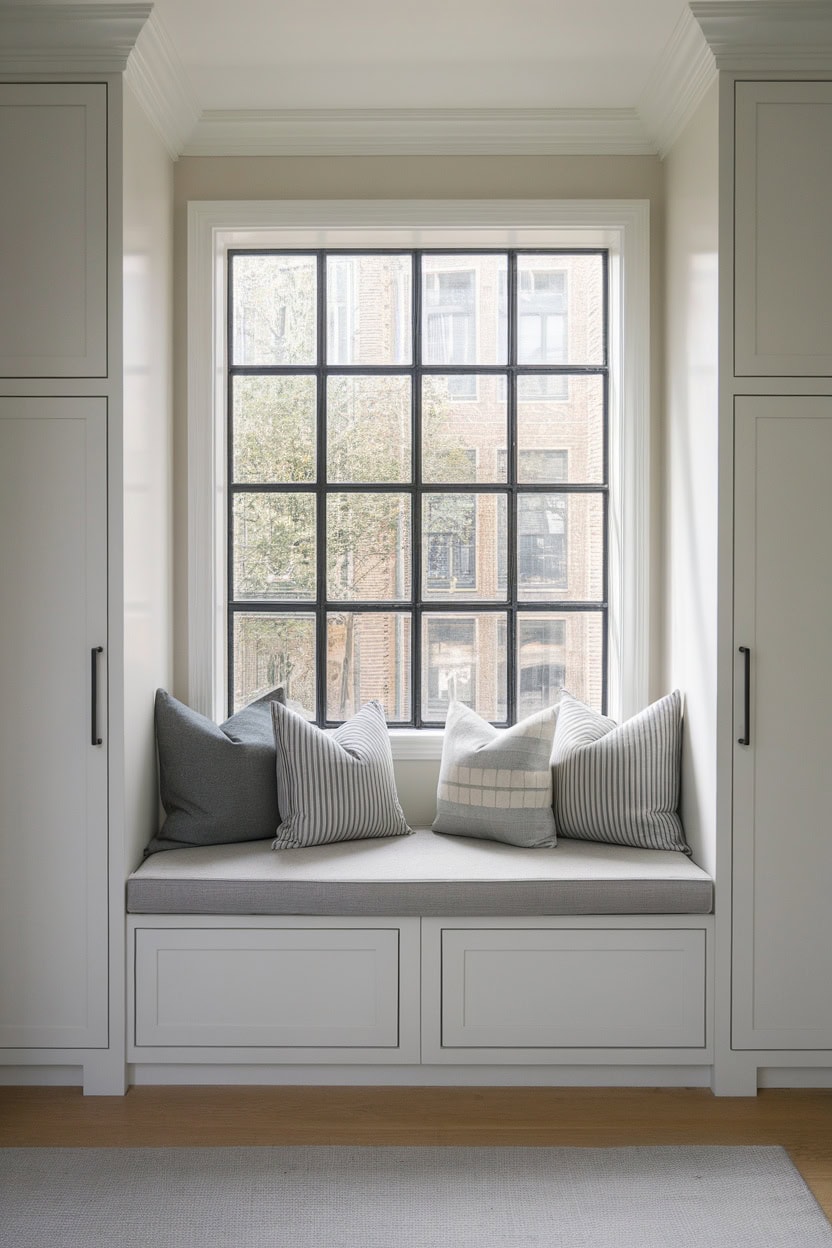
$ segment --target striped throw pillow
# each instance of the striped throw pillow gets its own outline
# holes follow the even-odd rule
[[[410,834],[397,797],[388,729],[380,701],[371,701],[364,706],[348,721],[330,733],[322,730],[282,704],[273,703],[272,714],[276,752],[277,797],[281,818],[272,849],[300,848],[347,840]]]
[[[464,704],[454,701],[449,708],[445,729],[437,797],[437,815],[432,827],[437,832],[505,842],[520,847],[548,847],[556,845],[552,800],[551,750],[558,708],[550,707],[530,716],[506,730],[497,729]]]
[[[553,745],[555,819],[559,836],[647,848],[689,851],[677,810],[680,784],[681,696],[677,690],[620,725],[598,713],[563,691]]]

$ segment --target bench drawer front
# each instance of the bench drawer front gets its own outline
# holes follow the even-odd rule
[[[136,930],[136,984],[135,1043],[140,1046],[290,1047],[394,1047],[398,1046],[399,929],[326,928],[269,929],[151,928]]]
[[[705,932],[701,930],[591,929],[445,929],[442,934],[442,1048],[696,1048],[705,1046]]]

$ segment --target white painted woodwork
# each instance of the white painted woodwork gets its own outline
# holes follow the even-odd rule
[[[734,974],[733,1047],[741,1049],[832,1049],[832,996],[829,969],[832,929],[829,883],[832,878],[832,812],[830,808],[829,745],[832,740],[832,672],[830,662],[832,492],[829,487],[829,467],[832,462],[832,397],[738,397],[736,398],[734,611],[736,671],[734,739],[743,735],[742,666],[737,646],[751,647],[751,691],[750,746],[734,745]]]
[[[533,1048],[700,1047],[705,1045],[705,933],[701,930],[537,929],[451,929],[442,933],[442,1043],[443,1047]]]
[[[0,726],[0,1047],[74,1047],[107,1045],[108,964],[107,959],[107,516],[106,399],[0,398],[0,705],[4,709]],[[91,746],[91,647],[104,646],[99,662],[98,730],[104,745]]]
[[[104,377],[107,369],[107,85],[94,84],[0,84],[0,269],[4,291],[0,307],[0,377]]]
[[[735,371],[737,376],[832,376],[832,343],[828,329],[832,320],[832,250],[829,245],[829,222],[832,187],[832,82],[740,82],[736,84],[735,317]]]
[[[136,1046],[246,1046],[358,1048],[372,1046],[394,1048],[398,1045],[399,937],[398,928],[263,928],[257,929],[136,929]]]

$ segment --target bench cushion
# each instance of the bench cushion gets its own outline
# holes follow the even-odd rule
[[[707,914],[712,910],[712,879],[680,851],[642,849],[562,839],[555,848],[528,849],[468,838],[447,838],[422,828],[411,837],[354,841],[275,853],[266,841],[168,851],[150,856],[127,881],[127,910],[134,913],[229,914],[292,914],[354,916],[494,916],[606,914]]]

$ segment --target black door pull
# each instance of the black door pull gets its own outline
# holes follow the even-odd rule
[[[96,747],[103,744],[102,738],[98,736],[97,719],[97,706],[98,698],[97,683],[98,669],[97,658],[103,651],[103,646],[99,646],[91,648],[91,744]]]
[[[749,647],[739,646],[739,653],[744,657],[744,735],[737,738],[738,744],[746,746],[750,744],[750,662],[751,652]]]

